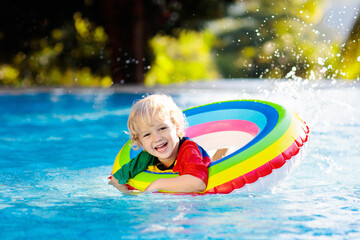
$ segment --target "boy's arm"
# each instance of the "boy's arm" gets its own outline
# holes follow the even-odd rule
[[[146,152],[141,152],[134,158],[131,161],[124,165],[110,177],[110,179],[109,184],[113,186],[120,191],[125,193],[129,192],[127,186],[125,185],[127,181],[131,178],[132,178],[142,171],[146,169],[149,164],[151,164],[151,160],[150,155]]]
[[[121,167],[117,172],[113,173],[113,177],[117,179],[119,184],[125,184],[128,180],[128,179],[132,178],[142,171],[146,170],[148,166],[152,165],[154,161],[154,157],[153,157],[148,153],[144,151],[140,153],[134,158],[129,162]]]
[[[185,174],[178,177],[165,179],[159,179],[152,182],[145,190],[145,192],[151,192],[160,190],[176,192],[203,192],[206,188],[206,184],[201,179],[196,177],[189,174]]]
[[[218,149],[215,153],[212,158],[211,158],[213,162],[218,160],[226,156],[229,149],[227,148],[221,148],[223,149]]]

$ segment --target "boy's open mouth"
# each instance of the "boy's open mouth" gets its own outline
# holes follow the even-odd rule
[[[155,147],[155,150],[159,152],[164,152],[166,149],[168,143],[166,142],[162,144]]]

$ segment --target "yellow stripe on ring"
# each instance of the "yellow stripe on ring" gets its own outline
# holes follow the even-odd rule
[[[113,164],[112,174],[113,174],[120,169],[119,159],[122,152],[124,148],[125,147],[121,148],[121,149],[117,155],[115,159],[114,166]]]
[[[150,182],[146,182],[140,181],[133,179],[129,179],[127,183],[129,185],[137,189],[138,190],[143,191],[152,183]]]

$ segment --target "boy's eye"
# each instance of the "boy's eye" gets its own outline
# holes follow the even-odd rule
[[[168,128],[166,127],[162,127],[161,126],[160,131],[166,130]]]
[[[145,135],[144,133],[143,138],[149,137],[151,135],[148,133],[146,134]]]

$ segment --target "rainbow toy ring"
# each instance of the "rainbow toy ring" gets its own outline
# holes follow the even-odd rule
[[[308,140],[309,128],[295,113],[279,105],[269,102],[254,100],[234,100],[236,101],[217,102],[184,110],[189,126],[186,130],[186,135],[203,147],[211,156],[217,149],[228,148],[228,155],[212,163],[209,167],[209,178],[208,185],[204,193],[229,193],[236,189],[247,192],[259,192],[272,190],[280,181],[288,176],[296,167],[304,155],[305,144]],[[179,176],[171,171],[163,172],[154,172],[148,169],[128,181],[128,188],[143,191],[153,181],[160,178],[169,178]],[[119,152],[115,160],[112,172],[115,172],[139,153],[131,148],[129,140]]]

